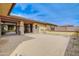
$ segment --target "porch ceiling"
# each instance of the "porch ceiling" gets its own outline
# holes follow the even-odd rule
[[[1,16],[0,15],[1,21],[6,22],[17,22],[18,20],[5,16]]]
[[[4,16],[0,15],[1,21],[4,22],[16,22],[16,23],[20,21],[23,21],[25,25],[26,24],[32,24],[33,22],[34,21],[26,20],[22,19],[13,17],[11,16]]]

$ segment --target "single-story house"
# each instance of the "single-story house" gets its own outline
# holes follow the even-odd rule
[[[22,17],[16,16],[4,16],[0,15],[0,30],[1,34],[4,34],[8,32],[16,32],[16,34],[20,34],[29,33],[46,33],[44,32],[54,30],[54,27],[58,25],[56,25],[52,24],[38,21],[27,19]]]

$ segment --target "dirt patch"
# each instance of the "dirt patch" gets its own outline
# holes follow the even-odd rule
[[[1,39],[0,42],[0,46],[4,45],[9,41],[7,40]]]
[[[14,36],[10,35],[12,36],[3,36],[0,40],[0,56],[8,56],[15,50],[18,45],[24,41],[27,41],[32,39],[34,38],[22,35],[12,35]]]

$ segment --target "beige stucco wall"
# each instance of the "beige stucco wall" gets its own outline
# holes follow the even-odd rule
[[[48,30],[50,30],[50,26],[52,25],[47,25],[38,23],[34,23],[33,26],[33,32],[38,33],[39,32],[40,33],[44,33]],[[35,29],[35,25],[39,26],[38,27],[38,29]]]
[[[8,15],[8,11],[9,12],[12,5],[12,3],[0,3],[0,15],[6,15],[4,16]]]

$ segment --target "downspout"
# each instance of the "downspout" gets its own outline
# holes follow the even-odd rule
[[[1,17],[0,19],[0,38],[1,36]]]

